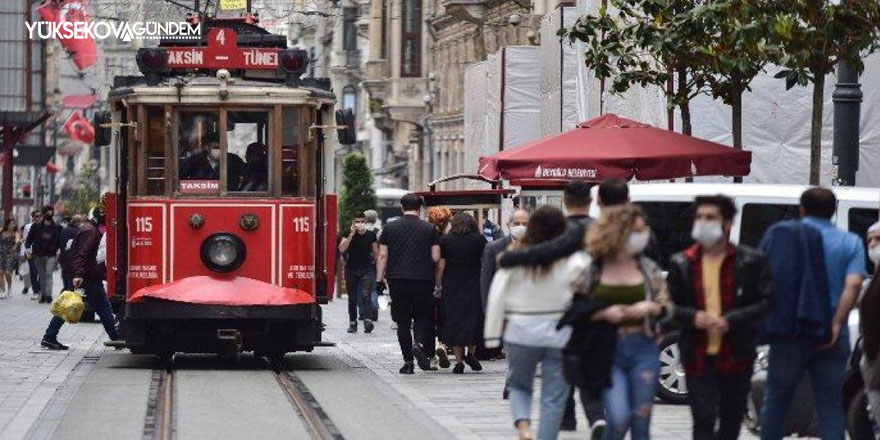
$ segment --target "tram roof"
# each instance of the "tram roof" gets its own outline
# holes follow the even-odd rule
[[[291,87],[279,82],[254,79],[233,78],[227,81],[221,81],[214,76],[192,74],[184,76],[167,77],[157,85],[148,85],[144,76],[115,77],[113,87],[107,96],[111,99],[125,98],[132,103],[148,103],[209,104],[249,104],[334,103],[335,96],[321,81],[310,78],[303,79],[299,87]],[[228,90],[228,96],[224,99],[220,95],[220,90]]]

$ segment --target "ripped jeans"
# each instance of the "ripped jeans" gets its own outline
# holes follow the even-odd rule
[[[606,413],[606,423],[605,440],[623,440],[629,430],[632,440],[645,440],[650,438],[650,428],[651,408],[656,389],[659,366],[658,347],[653,338],[640,332],[619,337],[616,347],[611,372],[612,385],[602,394]]]

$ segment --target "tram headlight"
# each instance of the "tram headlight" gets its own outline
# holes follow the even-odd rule
[[[232,234],[226,233],[219,233],[209,236],[202,244],[200,253],[203,264],[211,270],[215,272],[225,273],[230,272],[240,267],[244,261],[246,254],[246,248],[242,240],[238,237]]]

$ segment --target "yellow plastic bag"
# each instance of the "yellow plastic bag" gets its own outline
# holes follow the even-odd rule
[[[68,323],[78,323],[80,320],[84,310],[84,303],[81,294],[73,291],[64,291],[52,302],[50,310],[52,314],[63,319]]]

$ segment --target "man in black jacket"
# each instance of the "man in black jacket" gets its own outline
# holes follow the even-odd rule
[[[61,235],[62,227],[54,221],[54,207],[46,205],[42,210],[42,221],[33,225],[29,232],[25,246],[30,249],[37,270],[39,282],[40,303],[52,303],[52,275],[55,269],[57,258],[61,245]]]
[[[103,284],[106,273],[102,269],[103,265],[99,264],[96,259],[102,235],[98,228],[104,224],[105,216],[104,207],[98,206],[92,210],[89,221],[82,225],[76,235],[72,244],[70,257],[73,287],[83,289],[89,306],[100,318],[106,332],[111,340],[118,340],[118,335],[115,325],[115,318]],[[53,350],[66,350],[68,347],[58,342],[57,337],[59,331],[65,320],[54,315],[41,341],[41,346]]]
[[[681,327],[680,353],[686,373],[693,423],[693,439],[698,440],[710,439],[733,440],[738,438],[750,388],[753,365],[756,354],[757,326],[769,310],[772,291],[769,267],[762,253],[746,246],[735,246],[728,241],[736,209],[732,200],[724,195],[696,197],[696,209],[692,236],[697,243],[670,258],[668,281],[669,292],[674,305],[674,318]]]

